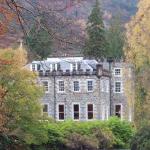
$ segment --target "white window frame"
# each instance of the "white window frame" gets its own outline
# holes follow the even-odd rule
[[[69,65],[71,65],[71,69],[69,70],[73,71],[74,70],[78,70],[78,65],[80,64],[81,67],[81,62],[73,62]],[[74,68],[73,66],[74,64]]]
[[[81,114],[80,107],[80,103],[72,103],[72,119],[75,121],[79,121],[80,119],[80,112]],[[79,105],[79,119],[74,119],[74,105]]]
[[[33,71],[37,71],[37,64],[33,63],[31,65],[31,70]],[[34,65],[34,70],[33,68]]]
[[[60,121],[64,121],[66,117],[65,114],[66,110],[65,109],[65,103],[58,103],[57,106],[57,120]],[[59,105],[64,105],[64,119],[63,120],[59,119]]]
[[[42,80],[42,85],[44,88],[45,93],[49,93],[49,81],[47,80]],[[48,90],[46,91],[44,86],[43,83],[43,82],[47,82],[48,84]]]
[[[58,80],[57,83],[57,89],[58,93],[64,93],[65,91],[65,81],[63,80]],[[60,82],[64,82],[64,90],[62,91],[60,91],[59,81]]]
[[[93,103],[87,103],[86,106],[86,120],[91,121],[95,120],[94,114],[94,110],[95,106]],[[91,104],[93,105],[93,118],[92,119],[88,119],[88,105]]]
[[[77,70],[77,63],[72,63],[72,70]]]
[[[114,76],[117,77],[121,77],[122,75],[122,68],[117,67],[115,68],[114,69]],[[119,69],[120,70],[120,74],[116,74],[116,70]]]
[[[54,68],[56,72],[57,70],[57,63],[53,63],[53,64],[50,64],[50,70],[53,71],[53,66],[54,64]]]
[[[49,103],[42,103],[42,107],[45,105],[47,105],[47,110],[48,108],[47,112],[44,112],[43,111],[43,107],[42,110],[42,114],[46,114],[47,113],[48,116],[49,114]]]
[[[80,82],[79,80],[74,80],[73,83],[73,92],[77,93],[81,91]],[[78,82],[79,84],[79,91],[75,91],[74,88],[74,82]]]
[[[121,113],[120,111],[121,114],[120,119],[123,120],[123,105],[120,103],[118,103],[114,105],[114,114],[116,117],[116,106],[119,105],[121,106]]]
[[[94,90],[94,80],[93,79],[89,79],[86,81],[87,91],[88,92],[93,92]],[[89,90],[88,86],[88,82],[91,81],[92,81],[92,90]]]
[[[114,93],[123,93],[123,86],[122,83],[123,85],[122,81],[115,81],[114,84]],[[118,91],[116,91],[116,84],[117,82],[120,83],[120,92]]]

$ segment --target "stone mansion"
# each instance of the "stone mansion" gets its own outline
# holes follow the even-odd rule
[[[66,119],[70,119],[78,121],[103,120],[107,119],[111,116],[117,116],[123,119],[131,121],[133,120],[134,104],[133,100],[128,98],[128,95],[126,91],[130,91],[131,95],[134,96],[134,74],[132,65],[124,62],[108,61],[107,60],[99,62],[95,60],[85,59],[82,57],[63,57],[61,58],[47,58],[47,60],[41,61],[34,61],[29,65],[31,70],[38,73],[38,82],[44,86],[45,94],[41,101],[43,106],[43,113],[59,121],[62,121]]]

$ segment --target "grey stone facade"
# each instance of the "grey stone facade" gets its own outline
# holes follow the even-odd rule
[[[41,102],[44,106],[43,111],[53,118],[57,120],[61,120],[70,119],[82,121],[95,120],[104,120],[109,118],[109,116],[116,115],[122,119],[133,120],[133,101],[131,104],[130,100],[126,94],[125,85],[128,80],[128,86],[132,87],[132,91],[134,86],[133,66],[123,62],[114,62],[110,63],[106,62],[98,62],[94,60],[85,60],[81,57],[73,57],[71,58],[49,58],[46,60],[41,62],[37,61],[32,62],[30,66],[31,70],[39,72],[39,83],[41,84],[45,82],[46,89],[45,94]]]

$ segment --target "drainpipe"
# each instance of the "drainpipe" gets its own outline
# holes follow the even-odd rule
[[[112,78],[111,77],[112,75],[111,70],[113,59],[114,58],[109,57],[107,60],[109,64],[109,70],[110,74],[109,81],[109,89],[110,103],[110,116],[112,116],[112,108],[111,110],[112,106],[112,92],[111,85],[112,87],[111,80]]]
[[[53,75],[54,79],[54,118],[56,122],[56,72],[54,70],[53,74],[54,73]]]

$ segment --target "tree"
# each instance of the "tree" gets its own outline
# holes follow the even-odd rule
[[[0,60],[3,60],[4,64],[0,63],[0,88],[2,92],[0,99],[0,115],[3,122],[1,121],[0,127],[0,131],[1,133],[5,133],[7,135],[14,135],[18,137],[27,143],[39,143],[47,140],[47,133],[44,128],[43,122],[38,120],[42,120],[41,117],[41,110],[40,99],[42,95],[42,89],[37,85],[36,80],[36,75],[32,73],[28,70],[24,68],[25,63],[26,59],[26,52],[20,48],[16,50],[10,49],[6,49],[0,50]]]
[[[125,40],[124,37],[124,33],[122,25],[120,21],[120,17],[119,16],[115,16],[115,18],[114,16],[110,22],[110,25],[107,32],[107,38],[108,44],[107,48],[108,48],[109,57],[120,59],[121,58],[124,56],[123,52],[123,48]]]
[[[135,65],[136,73],[136,99],[135,116],[136,126],[140,126],[144,123],[148,124],[150,119],[150,101],[149,103],[150,95],[150,86],[149,82],[150,78],[149,74],[150,72],[150,48],[149,44],[150,38],[150,25],[149,27],[150,20],[149,22],[150,14],[150,1],[146,0],[140,0],[138,6],[138,10],[136,14],[128,24],[127,27],[126,40],[127,38],[127,45],[125,48],[125,54],[127,61],[132,63]]]
[[[36,55],[42,59],[48,57],[48,56],[51,52],[52,40],[49,33],[43,28],[39,27],[41,26],[38,27],[38,25],[34,25],[30,31],[28,36],[26,38],[27,45],[32,53]]]
[[[13,21],[14,17],[15,19],[15,14],[7,7],[6,6],[6,1],[4,0],[0,0],[0,12],[1,16],[0,21],[0,36],[5,34],[9,29],[10,22]]]
[[[145,126],[143,127],[136,133],[131,142],[131,150],[149,150],[150,148],[150,126]]]
[[[88,35],[87,39],[85,43],[84,51],[83,52],[85,56],[99,58],[106,57],[108,53],[107,54],[106,44],[105,29],[102,16],[102,13],[100,9],[99,2],[100,1],[96,0],[96,2],[91,13],[91,14],[88,19],[87,28],[87,35]]]

